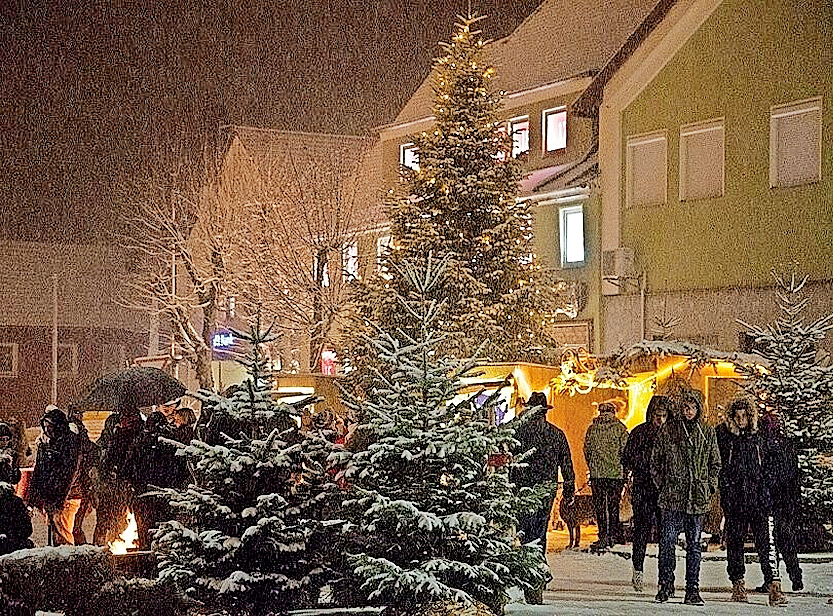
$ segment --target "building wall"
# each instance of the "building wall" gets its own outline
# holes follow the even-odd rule
[[[757,326],[767,326],[783,315],[778,307],[775,287],[764,287],[737,287],[718,289],[683,290],[670,292],[650,292],[645,299],[646,338],[650,339],[657,334],[657,318],[678,318],[680,323],[673,327],[673,338],[686,340],[712,348],[737,351],[741,332],[747,330],[738,320]],[[605,327],[602,353],[610,353],[623,346],[627,347],[640,340],[641,297],[637,292],[605,298],[602,317]],[[833,313],[833,282],[808,283],[805,289],[808,305],[804,314],[808,321]],[[833,337],[828,336],[822,343],[822,349],[833,354]]]
[[[0,376],[0,417],[16,417],[28,426],[36,425],[46,406],[51,403],[52,379],[52,328],[45,326],[0,326],[0,343],[17,343],[18,355],[18,370],[14,376]],[[60,365],[70,368],[66,373],[59,372],[57,383],[57,405],[65,409],[69,403],[78,398],[97,377],[126,367],[131,359],[144,353],[146,349],[147,334],[120,329],[107,329],[70,327],[58,327],[58,345],[73,345],[76,350],[75,361]]]
[[[833,51],[833,5],[823,0],[812,0],[802,3],[729,0],[722,3],[625,109],[621,116],[620,245],[634,247],[638,270],[645,270],[650,293],[771,285],[770,269],[792,260],[815,280],[833,280],[833,217],[831,171],[833,164]],[[770,106],[822,96],[822,181],[789,188],[769,188]],[[679,196],[679,126],[719,117],[725,118],[725,193],[723,197],[681,202]],[[667,204],[628,208],[626,201],[626,137],[659,130],[668,131]],[[618,336],[614,322],[605,346],[610,348]],[[613,305],[627,301],[612,299]]]

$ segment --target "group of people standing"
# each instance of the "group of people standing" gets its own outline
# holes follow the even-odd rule
[[[768,593],[770,606],[786,605],[779,573],[779,560],[782,556],[794,591],[803,590],[802,572],[798,561],[793,523],[800,499],[798,460],[773,413],[761,415],[754,399],[740,396],[731,402],[723,422],[715,428],[705,420],[701,393],[691,389],[674,396],[654,395],[648,405],[645,421],[630,432],[617,416],[618,406],[614,401],[602,402],[585,435],[584,447],[599,535],[591,550],[601,550],[621,542],[620,501],[626,480],[631,477],[633,589],[645,592],[644,567],[646,548],[656,527],[658,539],[658,588],[655,600],[661,604],[675,596],[675,548],[679,535],[684,533],[686,553],[685,605],[704,605],[699,588],[703,518],[715,507],[717,493],[723,512],[728,577],[732,583],[732,601],[748,602],[745,583],[744,544],[748,531],[752,532],[764,580],[761,590]],[[565,433],[543,419],[549,429],[534,421],[534,428],[522,427],[515,433],[524,450],[534,447],[537,451],[529,466],[539,483],[557,478],[560,469],[565,484],[562,498],[569,502],[575,497],[575,480]],[[542,509],[538,516],[529,515],[518,523],[528,540],[539,539],[545,547],[549,509]],[[548,406],[543,392],[533,392],[527,406]]]
[[[176,446],[159,439],[163,437],[188,443],[193,437],[195,419],[193,411],[173,401],[159,406],[145,418],[136,406],[124,404],[108,417],[97,443],[90,439],[79,413],[67,413],[55,406],[48,406],[40,421],[42,432],[37,442],[35,462],[26,495],[26,505],[44,512],[48,522],[49,544],[74,545],[88,543],[82,527],[86,516],[95,508],[97,519],[92,543],[103,546],[116,540],[126,527],[128,510],[132,511],[136,518],[139,548],[146,549],[150,546],[150,530],[167,518],[167,502],[161,498],[146,494],[153,487],[181,487],[186,484],[188,471],[183,458],[175,456]],[[8,546],[0,546],[0,554],[31,545],[32,526],[26,507],[17,496],[18,501],[2,509],[17,512],[26,512],[26,516],[17,515],[13,521],[0,514],[0,527],[15,528],[14,537],[26,537]],[[13,494],[13,485],[20,480],[19,461],[0,455],[0,483],[5,482]]]

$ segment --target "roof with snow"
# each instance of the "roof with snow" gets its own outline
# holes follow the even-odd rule
[[[507,93],[514,93],[576,77],[594,74],[603,68],[656,6],[658,0],[546,0],[510,35],[487,46],[488,61],[496,67],[494,87]],[[431,116],[433,96],[430,75],[419,87],[396,118],[394,124],[401,124]]]
[[[252,163],[260,182],[259,189],[279,198],[317,207],[323,202],[339,200],[360,212],[362,220],[356,222],[363,227],[371,227],[379,222],[381,215],[378,181],[381,174],[381,152],[374,138],[358,136],[288,131],[242,126],[229,126],[228,131],[232,138],[226,161],[241,156]]]

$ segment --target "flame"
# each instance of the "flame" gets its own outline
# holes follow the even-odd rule
[[[137,548],[136,541],[138,537],[136,520],[133,512],[128,511],[127,516],[127,527],[120,536],[120,540],[107,543],[112,554],[126,554],[129,549],[133,549]]]

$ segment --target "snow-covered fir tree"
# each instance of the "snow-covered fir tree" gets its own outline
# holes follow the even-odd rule
[[[153,548],[157,556],[160,581],[171,583],[192,597],[232,615],[265,615],[317,604],[321,586],[326,583],[327,565],[333,544],[325,521],[340,492],[325,468],[333,446],[323,435],[299,432],[296,407],[274,401],[261,347],[273,337],[254,325],[248,335],[234,332],[251,346],[245,362],[249,377],[229,398],[201,390],[197,395],[219,430],[208,430],[210,442],[195,440],[188,445],[178,444],[178,454],[186,457],[195,480],[184,490],[164,489],[176,519],[163,523],[155,536]]]
[[[447,310],[436,327],[451,334],[443,353],[459,358],[472,356],[483,340],[490,340],[484,356],[495,361],[528,359],[539,360],[555,345],[543,328],[552,307],[556,305],[554,280],[546,284],[532,247],[532,221],[528,203],[516,199],[522,174],[519,161],[512,156],[512,138],[499,118],[502,100],[491,84],[495,71],[483,54],[488,45],[477,28],[480,18],[461,18],[449,43],[441,43],[443,54],[435,60],[433,78],[435,126],[413,138],[418,151],[418,168],[402,167],[403,185],[387,202],[393,245],[381,258],[381,274],[359,287],[356,297],[366,320],[395,323],[407,329],[415,326],[400,309],[396,296],[407,288],[396,267],[400,262],[423,263],[428,252],[448,259],[448,276],[434,292],[434,297],[447,299]]]
[[[764,369],[747,366],[741,368],[750,378],[746,389],[764,399],[766,404],[774,408],[782,419],[786,432],[796,449],[802,474],[802,493],[810,514],[817,521],[830,523],[833,519],[833,369],[828,360],[821,361],[820,344],[833,326],[833,314],[813,320],[806,319],[804,314],[808,301],[804,293],[807,277],[797,277],[795,273],[783,275],[773,272],[777,283],[777,296],[781,314],[774,323],[764,327],[742,323],[754,340],[756,352],[767,360],[768,366]]]
[[[514,529],[518,510],[538,508],[543,490],[517,489],[509,482],[507,466],[489,466],[490,457],[515,447],[512,428],[497,427],[488,419],[497,395],[478,408],[473,401],[477,394],[459,397],[465,376],[472,376],[475,362],[446,359],[441,354],[449,334],[436,331],[446,305],[432,299],[444,283],[447,261],[438,265],[429,256],[420,268],[403,261],[390,265],[411,290],[406,296],[398,295],[399,309],[418,325],[408,332],[381,324],[372,343],[380,368],[366,398],[349,402],[364,420],[360,430],[368,444],[363,450],[335,455],[352,490],[341,514],[355,525],[345,543],[352,574],[344,583],[360,590],[360,600],[387,605],[393,614],[403,614],[443,599],[467,603],[478,600],[500,614],[510,587],[540,588],[550,576],[538,546],[521,543]]]

